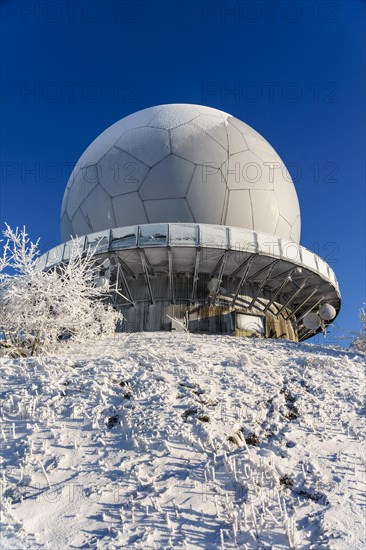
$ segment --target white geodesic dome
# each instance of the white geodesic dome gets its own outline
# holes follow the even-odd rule
[[[81,157],[71,175],[65,191],[61,213],[61,230],[63,239],[115,227],[158,222],[193,222],[227,225],[259,231],[288,239],[298,243],[300,238],[300,210],[295,188],[283,162],[268,142],[250,126],[228,114],[212,108],[196,105],[174,104],[153,107],[137,112],[113,124],[94,140]]]

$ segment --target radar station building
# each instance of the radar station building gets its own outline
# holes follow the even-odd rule
[[[43,255],[39,261],[39,268],[49,269],[68,261],[72,238],[78,236],[82,250],[92,250],[98,267],[97,284],[107,284],[114,304],[124,314],[123,331],[154,331],[171,330],[278,338],[302,341],[325,329],[338,314],[341,302],[339,287],[334,272],[322,258],[300,245],[300,209],[296,190],[284,163],[269,143],[249,125],[224,112],[206,106],[175,104],[148,108],[121,119],[98,136],[80,157],[67,184],[61,210],[61,230],[63,243]]]

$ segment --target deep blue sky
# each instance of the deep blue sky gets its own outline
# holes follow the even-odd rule
[[[298,192],[302,214],[302,244],[320,254],[335,270],[341,286],[343,304],[336,331],[358,328],[357,312],[365,298],[365,30],[365,2],[361,0],[333,1],[250,1],[246,2],[154,1],[3,1],[1,5],[1,93],[1,220],[13,226],[26,226],[32,238],[40,237],[43,248],[59,242],[59,210],[71,166],[95,137],[113,122],[137,110],[157,104],[178,102],[204,104],[226,111],[250,124],[267,138],[290,168]]]

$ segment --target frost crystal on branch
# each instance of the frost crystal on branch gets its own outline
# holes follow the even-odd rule
[[[365,303],[364,305],[365,307],[361,308],[359,315],[361,326],[359,333],[356,338],[352,341],[351,347],[356,350],[361,352],[366,353],[366,308],[365,310],[366,305]]]
[[[39,254],[38,243],[31,242],[25,229],[14,231],[6,225],[0,261],[0,307],[1,311],[0,332],[0,349],[20,355],[31,355],[37,352],[50,350],[63,340],[83,341],[104,334],[114,333],[117,322],[121,320],[121,316],[109,302],[109,286],[96,287],[95,283],[96,267],[92,251],[82,254],[78,238],[73,240],[70,249],[70,257],[69,262],[46,271],[41,271],[36,267]]]

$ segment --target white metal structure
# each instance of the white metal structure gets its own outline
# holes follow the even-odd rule
[[[267,141],[251,127],[228,114],[211,108],[194,105],[163,105],[143,110],[124,118],[103,132],[86,150],[75,167],[67,185],[61,211],[61,230],[65,243],[51,250],[39,259],[39,269],[51,269],[68,260],[70,253],[70,236],[79,235],[81,251],[92,249],[99,269],[96,285],[109,285],[114,304],[124,312],[124,330],[183,330],[283,338],[302,340],[327,327],[340,309],[340,292],[334,272],[319,256],[299,245],[300,233],[300,211],[296,191],[281,159]]]

